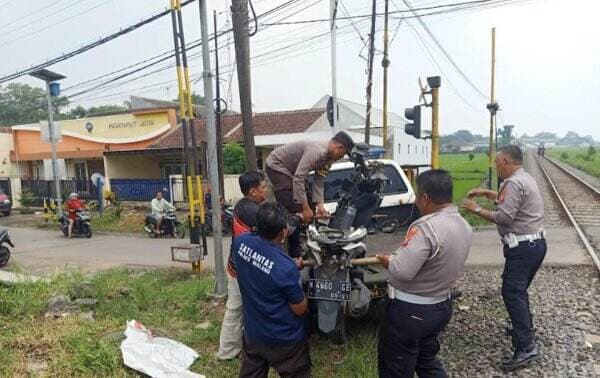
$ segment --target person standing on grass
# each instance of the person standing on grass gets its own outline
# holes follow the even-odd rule
[[[514,145],[508,145],[499,149],[495,160],[498,176],[504,180],[498,192],[485,189],[473,189],[468,194],[468,199],[464,201],[463,207],[472,213],[496,224],[504,246],[505,267],[502,276],[502,296],[510,318],[512,327],[509,331],[511,335],[514,352],[512,357],[501,362],[501,368],[508,371],[524,367],[541,358],[542,354],[536,345],[528,293],[528,289],[544,259],[547,248],[543,224],[544,218],[544,206],[542,196],[534,179],[522,168],[523,154],[520,148]],[[494,211],[484,209],[473,200],[476,197],[485,197],[496,202],[497,206]]]
[[[285,209],[279,204],[266,202],[260,206],[257,215],[257,233],[247,233],[235,238],[233,242],[231,252],[242,298],[243,306],[244,333],[242,354],[243,358],[239,376],[246,378],[267,378],[270,367],[274,368],[282,378],[291,377],[301,378],[310,377],[311,365],[304,316],[308,307],[306,298],[300,284],[299,264],[286,254],[282,246],[287,236],[287,215]]]
[[[219,350],[216,357],[220,360],[228,360],[236,358],[240,353],[242,349],[243,327],[242,301],[236,273],[232,261],[231,253],[228,260],[227,271],[229,279],[228,286],[228,294],[225,313],[221,329]],[[255,171],[243,173],[239,178],[239,186],[245,197],[238,201],[233,210],[233,220],[232,239],[249,232],[255,231],[256,227],[256,221],[259,205],[266,200],[267,192],[267,184],[263,174]]]
[[[453,185],[451,176],[444,170],[428,170],[417,177],[417,188],[416,205],[423,216],[412,223],[400,248],[392,255],[376,255],[389,273],[388,300],[386,305],[385,316],[379,331],[378,358],[379,378],[413,378],[415,371],[419,377],[447,377],[445,369],[436,356],[440,349],[438,335],[449,322],[452,316],[451,289],[454,282],[462,276],[472,239],[472,229],[459,213],[457,207],[452,204]]]

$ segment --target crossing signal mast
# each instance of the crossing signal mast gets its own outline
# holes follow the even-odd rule
[[[405,124],[405,132],[413,136],[418,139],[426,139],[431,138],[432,142],[431,161],[431,165],[433,169],[439,169],[439,89],[441,86],[441,76],[427,77],[427,83],[430,89],[423,85],[419,77],[419,85],[421,92],[419,99],[424,103],[405,109],[405,118],[413,122]],[[421,109],[423,106],[432,108],[432,131],[430,137],[421,137],[421,124],[422,116]],[[431,102],[428,104],[425,95],[431,95]]]

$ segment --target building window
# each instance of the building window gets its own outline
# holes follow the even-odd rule
[[[398,154],[402,153],[401,152],[401,144],[398,144]]]
[[[411,155],[410,154],[410,144],[408,144],[407,147],[407,154]]]

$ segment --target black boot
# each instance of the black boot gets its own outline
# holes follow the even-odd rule
[[[541,359],[542,355],[537,346],[533,345],[528,351],[518,350],[520,349],[515,350],[514,354],[512,358],[504,361],[501,364],[501,369],[505,371],[510,371],[522,368],[528,365],[532,362]]]

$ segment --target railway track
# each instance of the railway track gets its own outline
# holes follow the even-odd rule
[[[541,158],[531,153],[531,157],[536,161],[546,183],[551,190],[555,199],[554,203],[549,203],[546,196],[546,207],[551,209],[550,215],[552,223],[556,223],[556,210],[559,206],[566,219],[575,229],[586,250],[590,255],[596,267],[600,273],[600,252],[593,244],[594,239],[593,234],[598,234],[600,227],[600,191],[571,172],[561,165],[549,158]]]

